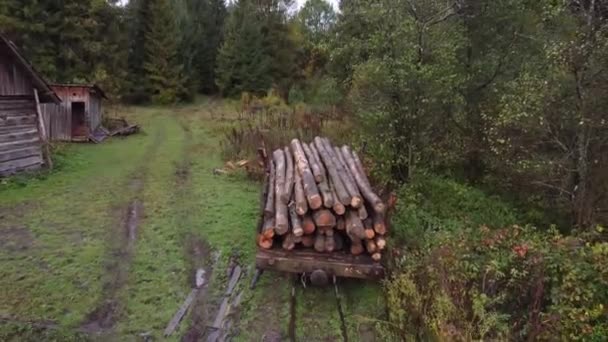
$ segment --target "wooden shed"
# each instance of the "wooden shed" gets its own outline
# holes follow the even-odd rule
[[[39,169],[43,164],[51,165],[50,158],[46,144],[47,137],[40,113],[40,103],[51,103],[58,104],[60,100],[50,87],[19,52],[13,43],[0,33],[0,177],[17,173],[22,171]]]
[[[61,100],[60,104],[49,103],[41,106],[42,115],[49,138],[54,141],[87,141],[95,138],[93,136],[96,131],[101,128],[102,114],[102,101],[106,96],[102,89],[96,85],[82,84],[52,84],[51,87]]]

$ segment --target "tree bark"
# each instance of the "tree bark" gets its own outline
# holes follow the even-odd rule
[[[307,158],[311,169],[313,173],[316,182],[319,183],[323,182],[325,180],[325,176],[322,172],[320,167],[312,151],[309,146],[305,143],[301,143],[302,147]]]
[[[319,167],[325,179],[326,181],[328,177],[326,169],[324,166],[314,142],[311,142],[309,145],[311,151],[317,164]]]
[[[341,202],[338,198],[337,193],[336,195],[335,189],[331,181],[328,181],[329,185],[332,197],[333,197],[334,203],[332,207],[333,211],[338,215],[344,215],[346,210],[345,206]]]
[[[286,159],[286,170],[285,183],[283,195],[283,201],[289,205],[290,200],[292,196],[294,185],[294,163],[291,152],[290,152],[289,148],[285,147],[284,151]]]
[[[356,151],[351,150],[353,159],[357,167],[357,169],[362,177],[367,186],[371,188],[371,183],[368,178],[364,168],[361,160],[358,155]]]
[[[291,141],[291,145],[294,155],[295,161],[300,173],[305,194],[311,209],[315,210],[319,208],[323,205],[323,202],[316,185],[316,182],[312,173],[307,159],[300,142],[297,138]]]
[[[362,203],[362,200],[360,195],[356,186],[350,179],[346,170],[342,165],[340,158],[337,154],[335,149],[332,146],[328,139],[324,138],[326,139],[321,139],[325,147],[327,153],[330,159],[334,161],[334,166],[340,179],[343,184],[345,189],[349,195],[351,199],[350,203],[344,205],[350,205],[357,209]]]
[[[282,199],[285,186],[285,156],[283,150],[279,149],[273,152],[273,157],[275,164],[276,177],[275,192],[275,232],[279,235],[283,235],[287,233],[289,229],[289,221],[287,205]]]
[[[294,202],[291,202],[289,206],[289,213],[291,224],[292,229],[292,233],[297,237],[301,237],[304,233],[304,232],[301,221],[297,214],[296,210],[296,206]]]
[[[358,215],[361,220],[363,220],[367,219],[369,215],[367,210],[365,206],[366,205],[361,205],[361,206],[358,210]]]
[[[343,146],[341,151],[347,165],[350,169],[352,175],[355,181],[364,197],[373,207],[375,211],[382,214],[386,211],[386,207],[382,201],[379,196],[374,193],[372,188],[369,185],[368,180],[366,180],[360,172],[355,161],[350,149],[348,146]]]
[[[319,137],[315,137],[314,141],[317,149],[324,163],[327,170],[335,191],[338,199],[342,204],[346,206],[351,204],[352,199],[350,195],[346,189],[337,170],[336,166],[333,161],[331,156],[325,147],[323,140]]]
[[[288,250],[293,250],[295,247],[295,238],[293,234],[291,233],[289,233],[284,236],[284,237],[282,245],[283,249]]]
[[[359,202],[357,206],[353,205],[355,203],[351,203],[352,206],[356,208],[363,206],[362,197],[357,185],[356,181],[350,170],[349,166],[348,166],[344,157],[341,151],[338,147],[333,147],[334,154],[338,160],[341,167],[343,171],[343,177],[345,177],[348,182],[344,184],[348,184],[347,189],[351,194],[355,198],[359,199]]]
[[[274,197],[275,191],[275,170],[274,163],[271,159],[269,163],[270,165],[270,173],[268,179],[268,185],[266,197],[266,204],[264,210],[264,217],[267,219],[275,216],[275,201]]]
[[[308,211],[308,204],[304,192],[301,178],[299,173],[296,169],[295,174],[295,191],[294,189],[295,195],[296,211],[300,216],[305,215]]]

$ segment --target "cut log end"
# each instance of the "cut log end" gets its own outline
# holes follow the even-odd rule
[[[269,239],[264,237],[264,235],[260,234],[258,237],[258,244],[261,248],[266,249],[271,249],[273,245],[273,239],[271,238]]]
[[[373,260],[377,262],[381,261],[382,258],[381,253],[377,252],[378,253],[373,253],[371,257],[372,257]]]
[[[365,229],[365,237],[368,239],[373,239],[375,236],[375,231],[372,229]]]
[[[323,201],[322,197],[318,194],[316,194],[308,197],[309,206],[312,210],[316,210],[322,207],[323,205]]]

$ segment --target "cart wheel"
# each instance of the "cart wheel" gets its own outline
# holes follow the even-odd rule
[[[322,270],[316,270],[311,273],[310,278],[312,284],[316,286],[325,286],[328,284],[329,278],[326,272]]]

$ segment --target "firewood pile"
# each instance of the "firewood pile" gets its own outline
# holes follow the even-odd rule
[[[292,140],[289,147],[275,150],[270,158],[268,184],[264,206],[264,221],[258,237],[258,245],[265,249],[281,246],[284,250],[303,249],[313,249],[319,252],[345,251],[355,255],[367,253],[376,261],[380,261],[382,251],[385,247],[386,224],[385,220],[386,206],[374,191],[365,173],[359,155],[348,146],[337,147],[332,145],[327,138],[316,137],[313,142],[307,144],[296,139]]]

